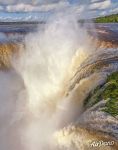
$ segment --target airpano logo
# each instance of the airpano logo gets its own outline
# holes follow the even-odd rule
[[[96,147],[107,146],[111,146],[115,144],[115,142],[113,141],[94,141],[90,143],[91,148],[92,147]]]

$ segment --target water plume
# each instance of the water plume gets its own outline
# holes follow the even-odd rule
[[[23,80],[26,89],[27,97],[26,102],[26,106],[29,112],[28,117],[29,118],[28,123],[25,123],[25,127],[23,128],[21,133],[22,141],[25,150],[38,150],[47,149],[51,146],[50,150],[55,149],[52,146],[53,141],[51,141],[52,136],[57,129],[72,121],[74,116],[79,110],[78,106],[75,111],[74,109],[76,105],[74,103],[73,108],[68,108],[70,102],[68,102],[70,97],[65,100],[64,96],[65,96],[66,89],[68,82],[78,67],[81,63],[92,51],[92,48],[90,51],[90,43],[86,29],[79,26],[76,16],[72,15],[58,15],[52,17],[45,26],[43,30],[38,29],[36,33],[31,33],[25,37],[25,49],[21,49],[20,56],[17,61],[15,60],[14,66],[17,71],[21,76]],[[66,123],[62,123],[61,120],[65,120]],[[66,106],[63,101],[67,101]],[[74,112],[73,116],[70,111]],[[65,113],[66,108],[68,113]],[[62,116],[64,112],[66,115]],[[69,113],[71,117],[68,117]]]

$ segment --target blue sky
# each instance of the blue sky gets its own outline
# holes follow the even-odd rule
[[[60,11],[63,11],[68,10],[68,11],[76,13],[77,15],[83,17],[90,18],[98,16],[108,15],[109,14],[118,13],[118,0],[0,0],[0,20],[40,20],[44,20],[48,18],[51,14],[56,13]]]

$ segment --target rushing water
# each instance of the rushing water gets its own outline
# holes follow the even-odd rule
[[[68,150],[88,150],[93,148],[89,145],[93,141],[114,141],[116,145],[101,147],[98,149],[111,150],[117,150],[118,130],[118,122],[117,117],[114,117],[107,113],[101,111],[105,104],[105,100],[102,100],[92,107],[84,106],[84,102],[88,95],[92,91],[99,85],[103,85],[107,78],[107,76],[113,72],[118,71],[118,48],[97,48],[92,44],[90,36],[88,34],[88,28],[78,25],[76,18],[66,17],[60,18],[54,18],[44,25],[44,29],[37,28],[36,32],[34,31],[24,36],[20,37],[22,39],[24,46],[20,48],[19,55],[14,57],[12,61],[12,68],[5,72],[1,71],[0,74],[0,126],[0,150]],[[11,40],[11,33],[13,38],[12,41],[19,42],[19,31],[25,30],[24,25],[20,30],[16,26],[14,29],[18,31],[17,35],[12,33],[11,26],[7,30],[7,32],[1,34],[2,39]],[[111,28],[111,24],[102,25],[106,27],[106,26]],[[6,26],[0,26],[0,28],[5,30]],[[112,26],[115,31],[116,24]],[[92,25],[93,28],[95,33],[95,26]],[[102,24],[97,25],[101,28]]]

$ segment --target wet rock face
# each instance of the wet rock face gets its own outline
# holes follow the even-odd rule
[[[17,54],[22,44],[18,43],[10,42],[5,42],[7,43],[2,42],[1,44],[0,42],[0,69],[5,70],[3,69],[8,69],[12,67],[11,63],[13,55]]]

